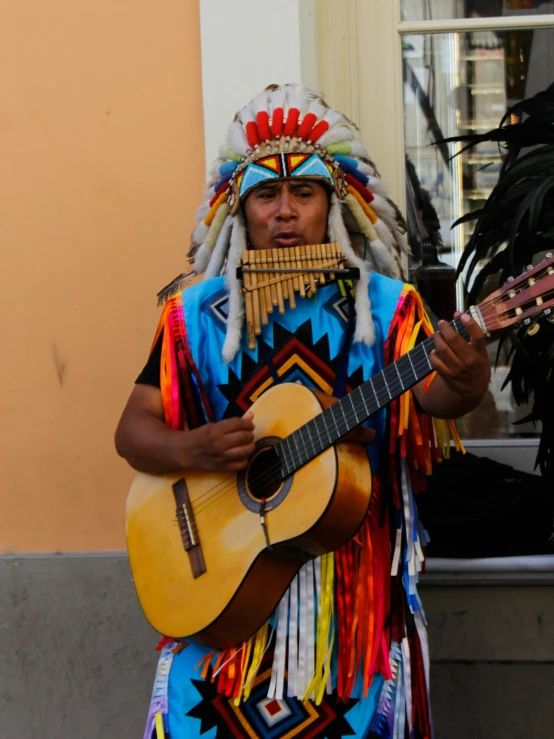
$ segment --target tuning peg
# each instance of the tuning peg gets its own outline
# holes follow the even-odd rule
[[[553,254],[551,253],[547,253],[544,258],[543,261],[546,261],[552,258]]]
[[[526,332],[527,337],[528,336],[533,336],[537,334],[540,328],[540,324],[538,323],[534,323],[529,326],[529,327]]]
[[[544,310],[542,314],[550,323],[554,323],[554,315],[551,308],[548,308]]]

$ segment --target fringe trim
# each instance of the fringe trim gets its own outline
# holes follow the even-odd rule
[[[426,737],[433,736],[428,691],[429,658],[425,629],[425,618],[417,590],[418,573],[422,570],[428,538],[418,519],[413,493],[423,490],[425,476],[431,472],[432,462],[448,455],[451,439],[458,448],[462,447],[453,422],[433,422],[426,414],[418,414],[410,390],[389,405],[388,430],[389,450],[386,482],[374,479],[371,508],[358,534],[342,548],[303,566],[279,605],[275,628],[266,623],[249,641],[225,651],[208,653],[197,666],[202,677],[216,684],[217,691],[239,703],[248,698],[266,651],[275,644],[270,695],[279,698],[284,692],[285,672],[288,672],[288,693],[304,701],[321,702],[326,691],[336,690],[339,700],[349,700],[360,681],[366,697],[375,674],[382,674],[385,680],[379,704],[380,719],[373,732],[392,726],[389,736],[402,737],[405,725]],[[182,421],[198,426],[201,414],[210,419],[211,412],[189,350],[180,294],[167,302],[154,343],[164,329],[162,357],[162,393],[168,426],[183,428]],[[391,324],[384,354],[387,365],[412,348],[420,331],[429,336],[434,332],[418,293],[407,284],[402,292]],[[184,418],[184,408],[189,409],[190,391],[196,413]],[[336,657],[338,673],[331,680],[331,665]],[[183,398],[176,377],[183,378]]]

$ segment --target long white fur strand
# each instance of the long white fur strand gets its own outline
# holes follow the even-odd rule
[[[229,247],[231,226],[232,228],[232,217],[227,216],[220,231],[210,260],[205,273],[205,279],[209,279],[216,276],[220,275],[222,270]]]
[[[243,252],[247,247],[246,232],[242,216],[239,211],[233,218],[231,237],[226,270],[226,281],[229,293],[229,310],[227,324],[227,330],[222,351],[222,356],[225,363],[229,363],[236,355],[240,346],[242,329],[244,318],[244,301],[239,281],[236,275],[236,269]]]
[[[375,340],[375,332],[371,312],[371,305],[369,297],[369,281],[370,277],[368,268],[364,261],[356,255],[351,245],[349,236],[344,223],[341,210],[341,205],[336,193],[332,194],[328,223],[329,236],[332,242],[338,242],[349,262],[360,270],[360,277],[356,289],[355,303],[356,313],[356,323],[354,340],[372,346]]]

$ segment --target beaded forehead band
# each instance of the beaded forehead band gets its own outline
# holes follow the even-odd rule
[[[234,189],[232,201],[230,197],[231,214],[236,212],[240,200],[255,187],[265,182],[280,179],[297,177],[321,180],[335,188],[334,169],[329,163],[325,162],[316,154],[294,153],[276,153],[256,160],[239,171],[239,166],[235,171],[234,175],[231,179],[230,186]]]

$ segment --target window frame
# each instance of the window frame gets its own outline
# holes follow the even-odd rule
[[[311,75],[309,81],[322,91],[330,104],[340,109],[359,125],[361,138],[371,156],[375,156],[377,168],[388,186],[391,196],[404,213],[406,209],[402,58],[402,38],[407,35],[422,33],[440,34],[490,30],[510,30],[554,28],[554,14],[521,14],[481,18],[411,21],[402,21],[400,0],[319,0],[315,3],[311,0],[309,19],[317,43],[303,53],[302,69],[307,68],[309,55]],[[527,472],[534,473],[534,461],[539,441],[538,437],[534,439],[484,439],[463,440],[473,452],[502,457],[508,447],[513,466]],[[300,13],[301,29],[308,21],[308,16]]]

